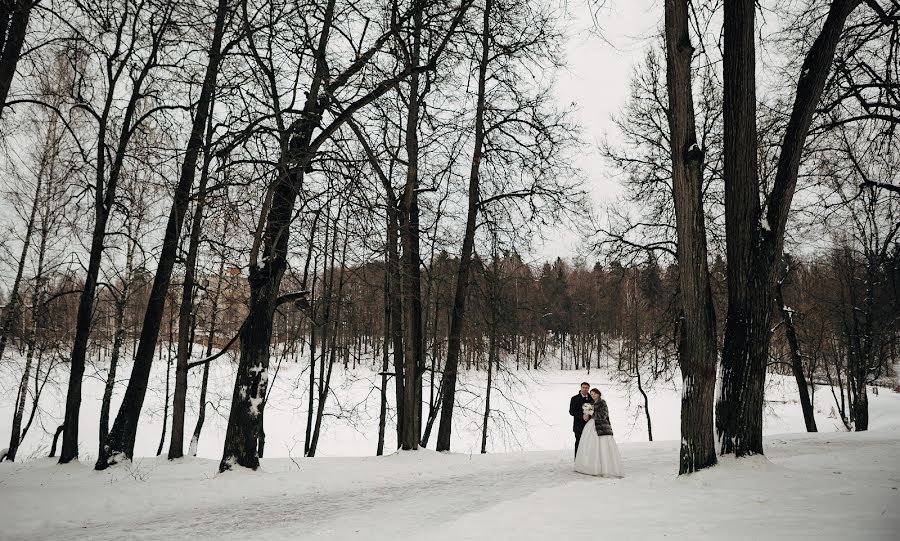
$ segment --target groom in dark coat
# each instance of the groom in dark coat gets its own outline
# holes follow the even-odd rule
[[[590,417],[583,414],[583,405],[593,403],[589,393],[590,385],[586,382],[582,382],[580,388],[580,392],[571,398],[569,410],[570,415],[573,416],[573,428],[575,436],[575,453],[576,457],[581,435],[585,425]]]

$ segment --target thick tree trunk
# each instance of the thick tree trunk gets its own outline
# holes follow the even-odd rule
[[[738,456],[762,453],[762,396],[769,339],[771,298],[765,291],[770,279],[771,266],[767,267],[759,249],[763,232],[758,187],[755,73],[755,2],[751,0],[737,0],[724,6],[724,161],[727,255],[728,310],[725,327],[725,341],[722,360],[722,387],[716,411],[716,423],[722,454],[734,453]]]
[[[272,259],[264,267],[251,267],[249,281],[251,287],[249,313],[240,333],[240,357],[220,470],[230,469],[235,465],[256,469],[259,465],[257,450],[259,431],[258,415],[260,405],[266,393],[273,317],[276,305],[278,289],[285,269],[285,259]],[[285,226],[289,221],[290,209],[283,217]],[[275,219],[269,222],[274,226]]]
[[[703,151],[697,143],[691,83],[691,61],[693,52],[688,29],[688,3],[684,0],[665,0],[665,32],[667,56],[667,85],[669,105],[668,114],[677,236],[677,254],[679,266],[679,297],[681,318],[679,328],[678,350],[683,382],[681,406],[681,439],[679,474],[690,473],[716,464],[715,442],[713,432],[713,408],[717,354],[715,331],[716,325],[707,260],[708,256],[703,204]]]
[[[37,4],[37,0],[4,0],[0,5],[0,117],[3,113],[6,105],[8,95],[20,56],[25,37],[32,8]]]
[[[766,366],[769,351],[771,320],[777,266],[781,260],[785,231],[806,136],[829,73],[835,50],[847,17],[858,4],[860,0],[833,0],[821,31],[804,59],[791,114],[785,131],[771,193],[767,195],[766,216],[762,216],[757,171],[754,18],[755,3],[751,0],[725,3],[724,24],[724,146],[728,305],[722,361],[722,386],[716,409],[716,427],[722,454],[746,455],[763,453],[762,420]]]
[[[448,347],[442,383],[442,405],[436,451],[450,451],[456,386],[461,344],[461,335],[465,320],[465,303],[470,283],[471,265],[480,194],[480,184],[479,180],[485,134],[486,83],[490,49],[490,18],[493,1],[487,0],[483,11],[481,43],[481,55],[479,64],[474,146],[470,170],[467,217],[458,269],[448,337]]]
[[[133,456],[133,451],[139,419],[148,384],[155,348],[158,338],[168,290],[192,186],[194,182],[198,157],[203,145],[203,138],[218,73],[224,27],[228,9],[228,0],[219,0],[206,71],[186,152],[167,222],[160,255],[144,318],[139,342],[129,383],[111,432],[99,455],[95,468],[101,470],[116,462],[119,456],[129,459]]]

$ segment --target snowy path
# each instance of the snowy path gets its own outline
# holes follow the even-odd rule
[[[897,539],[900,525],[900,432],[895,429],[859,434],[778,435],[767,440],[767,458],[727,460],[714,469],[686,478],[676,477],[676,442],[622,445],[628,477],[621,480],[598,479],[572,473],[570,451],[474,455],[441,455],[427,451],[376,458],[334,458],[299,460],[299,468],[285,458],[265,461],[261,472],[240,471],[214,476],[215,462],[199,459],[176,463],[153,459],[98,474],[85,465],[62,469],[47,461],[0,466],[1,539],[236,539],[240,538],[358,540],[434,539],[444,541],[470,539],[678,539],[724,538],[735,539]]]

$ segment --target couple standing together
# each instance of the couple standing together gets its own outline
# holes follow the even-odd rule
[[[575,472],[604,477],[623,477],[623,466],[610,423],[608,407],[599,390],[595,388],[591,389],[587,382],[582,382],[580,388],[580,392],[571,398],[569,412],[573,419],[573,428],[575,435]]]

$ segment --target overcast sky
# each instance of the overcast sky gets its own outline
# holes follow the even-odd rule
[[[610,117],[622,109],[629,91],[629,81],[632,70],[652,43],[663,17],[663,4],[658,0],[606,0],[607,6],[598,11],[599,34],[593,27],[587,0],[569,0],[569,7],[573,19],[567,30],[569,37],[566,49],[566,68],[558,74],[557,93],[562,104],[575,103],[577,117],[583,128],[583,137],[587,145],[579,161],[587,182],[587,188],[597,209],[613,202],[620,191],[614,172],[607,167],[599,152],[599,146],[605,134],[616,135]],[[540,259],[554,258],[558,256],[571,258],[578,250],[580,238],[575,232],[561,231],[559,235],[548,235],[552,240],[536,248],[535,256]]]

